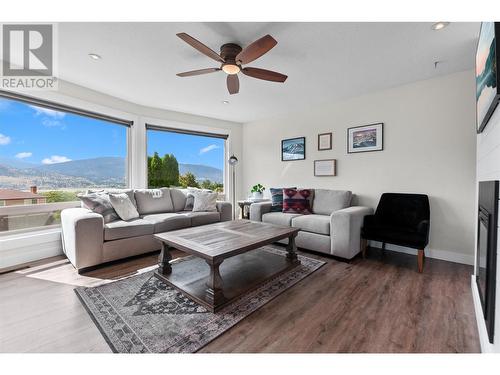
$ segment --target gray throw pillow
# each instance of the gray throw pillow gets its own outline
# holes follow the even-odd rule
[[[137,218],[139,217],[139,213],[127,194],[125,193],[120,193],[118,194],[109,194],[109,199],[113,207],[120,218],[125,221]]]
[[[119,219],[118,215],[114,209],[110,201],[108,193],[100,192],[102,193],[94,193],[83,195],[78,195],[78,197],[82,202],[84,206],[94,212],[102,215],[104,219],[104,223],[108,223]]]
[[[189,211],[193,210],[194,200],[194,192],[200,191],[203,192],[211,192],[213,191],[206,189],[192,188],[188,188],[180,190],[186,195],[186,200],[184,210],[188,210]]]
[[[95,193],[101,193],[115,194],[126,193],[129,197],[132,203],[137,207],[133,189],[125,189],[111,188],[108,188],[104,189],[88,189],[86,193],[86,194]]]
[[[159,213],[163,213],[174,212],[174,208],[172,202],[169,188],[161,188],[157,189],[141,189],[135,190],[135,197],[138,211],[140,215]]]
[[[193,192],[194,198],[194,202],[192,212],[212,212],[217,211],[216,202],[218,196],[218,192],[212,192],[197,191]]]

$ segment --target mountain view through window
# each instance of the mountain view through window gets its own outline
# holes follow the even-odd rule
[[[76,195],[90,188],[126,188],[126,164],[128,127],[123,125],[93,118],[36,106],[14,100],[0,98],[0,207],[26,206],[38,204],[77,201]],[[50,213],[31,215],[29,220],[24,216],[14,215],[10,217],[0,216],[0,231],[55,224],[59,223],[58,210]]]

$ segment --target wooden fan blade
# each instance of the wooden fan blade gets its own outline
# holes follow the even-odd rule
[[[235,94],[239,92],[239,79],[236,73],[232,75],[228,75],[227,78],[227,87],[230,94]]]
[[[189,35],[185,33],[178,33],[177,36],[191,46],[200,52],[216,61],[223,63],[225,62],[217,53],[199,41]]]
[[[251,44],[243,49],[236,57],[236,61],[238,61],[242,64],[247,64],[255,60],[263,55],[273,48],[278,42],[270,35],[266,35]]]
[[[175,74],[178,75],[176,76],[183,77],[194,76],[204,74],[205,74],[214,72],[222,70],[219,68],[206,68],[208,69],[203,69],[185,72]]]
[[[251,77],[269,81],[278,82],[284,82],[287,78],[287,76],[283,74],[276,72],[258,68],[247,67],[242,69],[241,72],[246,75]]]

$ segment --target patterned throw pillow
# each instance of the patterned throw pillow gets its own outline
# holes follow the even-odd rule
[[[283,213],[294,213],[307,215],[312,213],[312,202],[314,193],[314,189],[302,189],[285,188],[283,191]]]
[[[285,188],[270,188],[271,200],[272,204],[271,207],[271,212],[282,212],[283,210],[283,189]],[[289,189],[296,189],[296,187],[292,187]]]
[[[84,206],[94,212],[102,215],[104,219],[104,223],[108,223],[119,219],[118,215],[114,209],[110,201],[108,194],[104,192],[94,193],[83,195],[78,195],[78,198],[82,201]]]

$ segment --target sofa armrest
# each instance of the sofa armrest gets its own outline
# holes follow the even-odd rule
[[[262,215],[271,211],[272,203],[270,202],[259,202],[255,203],[250,204],[250,220],[255,221],[262,221]]]
[[[360,251],[360,240],[361,228],[363,224],[364,216],[373,214],[373,209],[368,207],[358,206],[354,206],[336,211],[331,214],[330,220],[331,254],[337,256],[348,259],[350,259],[357,255]]]
[[[216,204],[217,210],[220,214],[220,221],[231,221],[232,219],[232,205],[230,202],[224,201],[217,201]]]
[[[66,255],[75,268],[80,269],[96,265],[102,263],[102,247],[104,239],[104,223],[103,216],[93,212],[85,208],[70,208],[62,210],[61,215],[62,237],[63,250]]]

